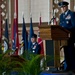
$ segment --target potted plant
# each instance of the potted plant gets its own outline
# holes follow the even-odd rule
[[[51,59],[52,59],[52,57],[38,54],[34,54],[28,53],[26,50],[23,56],[15,55],[7,55],[13,50],[7,50],[5,53],[1,54],[0,55],[0,74],[6,73],[4,74],[7,75],[12,75],[10,73],[14,71],[18,72],[18,75],[27,75],[25,74],[29,75],[27,74],[32,75],[38,75],[43,71],[44,71],[46,67],[46,63]],[[41,60],[43,60],[44,59],[42,66],[39,64],[41,64]]]
[[[36,75],[40,75],[41,72],[45,70],[47,66],[47,62],[49,61],[51,57],[49,56],[47,56],[39,54],[33,54],[29,53],[26,51],[24,56],[25,58],[23,59],[27,61],[21,63],[21,67],[23,72],[25,73],[23,74]],[[42,61],[44,62],[41,62]],[[42,63],[42,64],[41,65],[41,63]]]
[[[5,75],[11,75],[9,74],[13,71],[17,71],[21,69],[21,67],[20,64],[21,66],[20,60],[23,61],[23,59],[19,56],[9,55],[10,52],[12,52],[12,50],[8,50],[4,53],[0,54],[0,74]],[[20,68],[18,66],[19,64]]]

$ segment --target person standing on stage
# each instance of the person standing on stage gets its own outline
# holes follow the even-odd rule
[[[68,7],[69,3],[65,1],[61,1],[63,2],[59,2],[58,4],[62,11],[62,14],[60,16],[60,26],[70,31],[71,33],[71,35],[69,39],[68,38],[68,43],[67,47],[64,47],[65,60],[67,65],[66,71],[67,69],[67,71],[71,71],[75,70],[75,12],[72,11],[68,9]]]

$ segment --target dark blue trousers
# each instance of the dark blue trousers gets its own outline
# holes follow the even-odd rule
[[[64,49],[65,59],[67,66],[66,70],[75,70],[75,49],[74,45],[75,39],[74,41],[75,38],[70,38],[68,41],[68,46],[65,46]]]

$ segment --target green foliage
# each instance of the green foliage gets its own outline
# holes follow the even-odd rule
[[[2,44],[0,42],[0,54],[2,54]]]
[[[53,57],[47,56],[46,56],[38,54],[32,54],[27,51],[26,50],[22,56],[9,55],[11,51],[12,53],[12,50],[7,50],[5,53],[1,54],[0,55],[0,74],[3,74],[1,73],[6,72],[6,75],[10,75],[11,70],[12,71],[16,71],[20,73],[21,73],[22,71],[23,75],[27,74],[34,75],[38,75],[44,70],[45,70],[47,62],[53,59],[51,58]],[[40,68],[40,63],[43,58],[44,60],[43,59],[43,64]]]
[[[9,57],[7,57],[8,51],[6,53],[0,54],[0,74],[1,74],[7,70],[8,66],[8,64],[10,61]]]
[[[17,57],[16,59],[14,55],[12,59],[12,56],[8,54],[10,54],[11,51],[12,53],[12,50],[7,50],[5,53],[1,54],[0,55],[0,74],[2,74],[4,72],[8,75],[11,73],[9,72],[16,70],[14,71],[18,71],[18,69],[20,70],[20,68],[16,68],[18,67],[16,66],[21,64],[19,63],[21,62],[17,61],[18,59]],[[20,57],[20,59],[21,59],[21,58]]]
[[[39,75],[42,71],[45,70],[47,62],[53,58],[49,56],[45,56],[40,54],[31,54],[31,53],[29,53],[27,51],[25,52],[25,58],[24,59],[26,59],[26,62],[24,62],[22,63],[22,68],[24,73],[26,73],[31,75]],[[42,66],[40,65],[41,60],[44,59],[43,64]],[[40,67],[41,66],[41,67]]]

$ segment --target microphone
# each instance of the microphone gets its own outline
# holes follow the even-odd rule
[[[53,18],[51,18],[50,23],[51,24],[53,20]]]
[[[51,17],[50,24],[52,23],[53,25],[57,25],[56,17],[53,17],[52,19]]]

